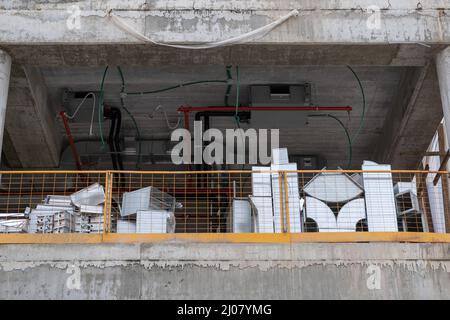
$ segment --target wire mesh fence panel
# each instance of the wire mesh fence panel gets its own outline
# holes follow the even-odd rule
[[[187,173],[171,172],[114,173],[112,192],[112,228],[111,232],[124,233],[206,233],[243,232],[252,232],[251,209],[248,196],[251,192],[251,176],[249,172],[234,173],[225,171],[221,172],[191,172]]]
[[[106,215],[104,208],[105,195],[104,190],[106,179],[106,172],[70,172],[50,171],[48,172],[6,172],[1,174],[0,205],[0,233],[32,233],[36,234],[79,233],[103,233],[105,228],[104,219]]]
[[[443,186],[448,184],[447,174],[421,171],[399,171],[368,170],[364,171],[345,171],[299,172],[299,185],[303,186],[300,195],[304,202],[302,213],[302,218],[305,232],[357,232],[361,231],[378,232],[435,232],[444,233],[450,230],[448,225],[449,209],[449,195]],[[434,185],[435,176],[440,180]]]
[[[108,171],[67,172],[57,171],[31,172],[2,172],[1,177],[0,202],[0,233],[139,233],[143,234],[166,233],[272,233],[335,232],[421,232],[446,233],[450,231],[450,201],[447,172],[369,170],[351,171],[273,171],[264,167],[256,167],[251,171],[201,171],[173,172],[168,171],[148,172]]]

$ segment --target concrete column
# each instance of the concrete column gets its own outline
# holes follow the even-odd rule
[[[447,137],[447,141],[450,141],[450,79],[450,48],[449,46],[437,55],[436,60],[437,69],[440,91],[441,98],[446,130]]]
[[[10,79],[11,67],[11,57],[5,52],[0,49],[0,156],[1,152],[3,143],[4,130],[6,111],[8,96],[8,92]]]

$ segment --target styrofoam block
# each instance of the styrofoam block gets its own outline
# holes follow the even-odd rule
[[[136,233],[136,221],[130,220],[117,220],[117,233]]]
[[[302,231],[302,226],[300,212],[301,211],[300,204],[300,200],[298,182],[297,166],[296,162],[295,163],[285,164],[279,165],[271,164],[272,178],[273,209],[274,211],[274,231],[277,233],[283,232],[281,220],[281,215],[282,207],[286,215],[287,211],[285,207],[284,195],[285,189],[284,179],[281,182],[281,191],[278,171],[292,171],[286,173],[287,177],[286,179],[288,199],[289,206],[288,207],[289,212],[290,232],[296,233]],[[282,201],[280,202],[280,197],[282,197]]]
[[[277,149],[272,149],[272,161],[271,159],[272,164],[287,164],[289,163],[288,152],[287,148],[275,148]]]
[[[252,169],[252,196],[270,196],[272,195],[270,167],[253,166]],[[256,172],[260,170],[262,172]],[[263,172],[267,170],[269,172]]]
[[[139,210],[136,215],[136,233],[163,233],[174,232],[175,228],[175,218],[173,212],[166,210],[158,210],[154,209],[152,210]]]
[[[386,171],[391,170],[391,165],[380,165],[374,162],[368,161],[364,161],[362,166],[363,174],[363,182],[364,186],[368,228],[369,232],[397,232],[398,228],[397,215],[392,176],[391,172],[366,172],[369,171]]]

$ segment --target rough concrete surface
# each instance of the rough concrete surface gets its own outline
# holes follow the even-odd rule
[[[45,245],[0,245],[0,299],[7,299],[319,299],[450,299],[450,244],[403,244],[397,243],[335,244],[221,244],[187,243],[160,243],[156,244]]]

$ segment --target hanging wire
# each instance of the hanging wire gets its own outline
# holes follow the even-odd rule
[[[231,92],[232,87],[231,80],[232,82],[231,68],[232,66],[228,65],[230,66],[226,66],[227,82],[228,82],[225,95],[225,106],[228,107],[229,105],[229,96]]]
[[[117,69],[121,78],[121,80],[122,86],[121,84],[120,100],[122,109],[126,112],[131,119],[134,125],[135,126],[138,143],[138,154],[136,164],[136,168],[140,168],[141,158],[142,143],[141,138],[139,127],[135,118],[125,105],[124,97],[125,87],[125,79],[122,71],[120,66],[117,66]]]
[[[124,94],[129,95],[142,95],[159,93],[175,89],[194,85],[206,83],[226,83],[229,81],[227,80],[202,80],[198,81],[188,82],[177,85],[164,88],[150,91],[132,92],[127,92]]]
[[[99,96],[98,107],[99,113],[98,111],[98,116],[99,130],[102,146],[103,148],[106,144],[103,135],[102,123],[103,119],[104,105],[104,84],[106,76],[108,70],[108,66],[106,66],[103,75],[101,83]]]
[[[91,118],[89,133],[89,137],[93,135],[93,126],[94,118],[96,103],[96,97],[94,92],[88,92],[83,99],[77,107],[72,115],[68,115],[66,112],[66,117],[71,120],[75,118],[77,114],[81,107],[89,96],[92,96],[93,100],[93,102]]]
[[[152,113],[148,115],[149,117],[149,118],[153,119],[155,114],[158,110],[162,110],[162,111],[164,115],[167,126],[170,130],[175,130],[179,125],[181,121],[181,115],[178,116],[178,119],[176,124],[172,126],[169,121],[166,111],[162,105],[158,105],[152,112]]]
[[[235,114],[234,116],[236,123],[237,128],[240,128],[240,119],[238,113],[239,105],[240,85],[239,70],[239,66],[236,66],[236,95],[235,110]]]
[[[328,117],[333,119],[338,122],[345,132],[348,142],[348,160],[347,169],[349,169],[351,168],[353,148],[351,139],[348,131],[343,122],[338,118],[330,114],[310,114],[312,115],[308,115],[308,117]]]
[[[360,120],[360,124],[358,129],[351,139],[353,144],[354,142],[360,133],[364,125],[366,108],[366,101],[364,89],[360,80],[356,72],[348,65],[347,66],[347,67],[353,74],[357,81],[361,91],[363,103],[363,107],[361,116]]]

